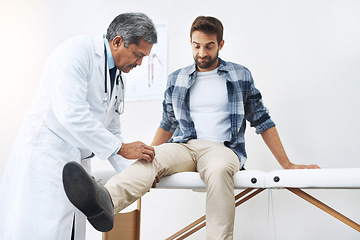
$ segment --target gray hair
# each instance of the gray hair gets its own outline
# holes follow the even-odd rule
[[[117,36],[121,36],[124,43],[125,48],[130,44],[134,44],[138,45],[141,38],[142,39],[149,43],[153,44],[157,43],[157,32],[155,28],[154,24],[150,18],[146,15],[142,13],[124,13],[117,16],[110,24],[107,30],[106,38],[109,40],[113,40]]]

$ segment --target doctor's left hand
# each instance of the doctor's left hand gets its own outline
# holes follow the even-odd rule
[[[155,152],[153,147],[147,145],[139,141],[135,142],[129,143],[122,143],[122,145],[118,153],[120,155],[128,159],[143,159],[147,161],[148,162],[152,162],[155,156]]]

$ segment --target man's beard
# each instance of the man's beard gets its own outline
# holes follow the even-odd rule
[[[207,69],[211,67],[217,60],[218,58],[218,53],[215,58],[211,58],[210,56],[208,56],[204,58],[209,60],[205,62],[200,62],[199,59],[199,57],[196,57],[195,60],[197,66],[202,69]]]

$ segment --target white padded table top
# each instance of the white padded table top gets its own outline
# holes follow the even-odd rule
[[[291,188],[323,188],[360,189],[360,168],[341,168],[339,169],[307,169],[285,170],[277,170],[269,172],[266,172],[258,170],[246,170],[235,173],[234,178],[234,189],[257,188],[282,188],[286,187]],[[205,189],[205,184],[201,179],[197,172],[183,172],[161,178],[159,183],[157,184],[157,188],[164,189]],[[101,183],[105,184],[112,176],[116,174],[115,170],[107,170],[103,171],[97,171],[92,174],[97,179],[101,179]]]
[[[195,172],[180,172],[182,173],[177,173],[170,176],[165,177],[161,178],[159,183],[158,183],[156,188],[183,189],[205,189],[205,183],[201,179],[199,173]],[[265,172],[257,170],[246,170],[244,171],[240,171],[234,174],[234,189],[257,188],[264,188],[265,176]]]
[[[165,189],[205,189],[205,183],[202,181],[198,172],[182,172],[178,173],[165,177],[161,178],[156,188]],[[265,172],[257,170],[246,170],[235,173],[234,178],[234,189],[257,188],[264,188],[265,178]],[[104,184],[113,176],[116,174],[116,170],[104,170],[100,171],[95,171],[92,173],[96,180],[100,180],[101,183]]]
[[[315,188],[350,189],[360,189],[360,168],[337,168],[335,169],[307,169],[285,170],[278,170],[272,171],[266,174],[265,181],[265,188],[281,188],[285,187],[294,188]]]

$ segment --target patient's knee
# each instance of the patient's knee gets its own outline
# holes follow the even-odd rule
[[[235,170],[231,167],[227,165],[223,164],[207,170],[202,173],[200,173],[200,175],[203,180],[207,185],[213,183],[211,182],[215,182],[220,183],[220,182],[229,183],[233,182],[233,176],[235,172]]]

